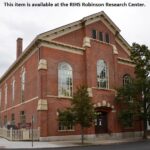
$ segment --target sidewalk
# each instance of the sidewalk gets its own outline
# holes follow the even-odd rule
[[[33,147],[32,146],[32,142],[30,141],[25,142],[15,141],[9,141],[5,139],[1,138],[0,139],[0,149],[3,148],[9,149],[24,148],[29,149],[27,148],[47,148],[66,147],[81,146],[81,141],[63,141],[47,142],[33,142]],[[85,144],[83,145],[103,145],[119,143],[128,142],[140,141],[143,139],[141,138],[129,138],[131,139],[127,139],[111,140],[97,140],[85,141]]]

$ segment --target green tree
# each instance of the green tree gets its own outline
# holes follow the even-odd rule
[[[134,120],[135,117],[140,116],[142,117],[143,121],[144,133],[143,138],[147,138],[147,120],[150,119],[150,114],[149,110],[150,104],[150,76],[149,78],[150,70],[150,51],[147,46],[143,45],[140,45],[136,43],[133,43],[131,50],[131,59],[135,65],[135,74],[136,76],[132,83],[118,89],[118,93],[116,99],[117,104],[118,104],[121,109],[121,111],[119,115],[119,119],[123,122],[123,118],[132,118],[131,121]]]
[[[133,80],[132,81],[132,82],[127,84],[122,87],[120,87],[117,91],[117,95],[115,100],[116,100],[118,107],[119,105],[118,118],[119,120],[123,126],[124,127],[131,127],[133,123],[133,119],[134,120],[140,117],[141,119],[141,103],[139,99],[138,100],[137,90]]]
[[[141,96],[142,106],[141,106],[143,110],[143,119],[144,133],[143,138],[147,138],[147,120],[149,115],[148,110],[150,102],[150,82],[149,78],[150,70],[150,51],[147,46],[143,45],[138,45],[140,44],[133,43],[131,54],[131,59],[135,64],[136,83],[136,87]]]
[[[94,117],[94,110],[93,105],[90,98],[88,93],[87,88],[86,86],[80,86],[79,88],[78,86],[76,93],[74,93],[73,98],[72,100],[71,98],[71,107],[67,109],[64,111],[60,112],[59,118],[59,122],[60,121],[64,122],[64,125],[69,125],[69,123],[75,124],[79,124],[81,127],[81,139],[82,145],[84,142],[84,128],[90,127],[92,124]]]

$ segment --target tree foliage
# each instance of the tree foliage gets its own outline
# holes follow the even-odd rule
[[[76,93],[74,93],[73,98],[72,100],[71,98],[71,107],[66,109],[65,111],[60,111],[59,120],[59,121],[64,122],[64,125],[68,126],[70,123],[75,124],[79,124],[81,127],[81,138],[83,144],[84,140],[84,131],[83,133],[84,128],[89,127],[91,126],[94,118],[94,110],[93,105],[90,98],[88,93],[87,88],[86,86],[80,86],[79,88],[78,86]]]
[[[83,127],[90,127],[93,120],[94,111],[92,102],[90,97],[89,96],[87,89],[87,87],[83,86],[81,86],[77,88],[77,92],[76,93],[75,92],[71,103],[72,105],[72,110],[75,116],[75,122],[79,124]]]
[[[122,119],[131,116],[128,114],[132,114],[133,118],[132,116],[133,121],[135,117],[133,116],[142,116],[144,128],[144,138],[148,137],[147,136],[146,134],[147,128],[147,119],[150,119],[150,113],[149,109],[150,99],[150,76],[149,78],[150,72],[150,51],[147,46],[143,45],[140,45],[136,43],[133,43],[131,50],[131,57],[130,57],[132,61],[135,65],[135,74],[136,76],[132,83],[132,84],[127,85],[118,89],[118,93],[116,99],[117,104],[118,104],[121,109],[121,113],[119,114],[120,118],[120,120],[124,120]]]
[[[118,118],[123,126],[126,127],[131,127],[133,122],[133,120],[135,120],[140,117],[141,117],[141,102],[138,98],[137,90],[133,80],[132,81],[130,84],[127,84],[117,90],[117,94],[116,99],[117,104],[119,107]]]

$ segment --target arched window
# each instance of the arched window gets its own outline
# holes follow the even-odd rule
[[[124,86],[131,83],[131,78],[129,74],[125,74],[123,77],[123,86]]]
[[[73,87],[72,82],[72,68],[68,63],[62,62],[64,63],[60,63],[58,67],[58,92],[59,96],[71,97],[72,95],[72,85]]]
[[[108,88],[108,75],[107,66],[104,60],[98,60],[97,63],[97,87],[100,88]]]

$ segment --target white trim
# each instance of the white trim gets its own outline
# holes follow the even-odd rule
[[[54,49],[63,51],[71,53],[83,55],[83,50],[84,52],[85,48],[73,46],[74,45],[64,44],[59,42],[51,41],[42,41],[42,44],[41,42],[40,46],[44,46],[49,48],[53,48]]]
[[[106,87],[105,88],[101,87],[97,87],[97,88],[104,89],[109,89],[109,70],[108,63],[103,59],[98,59],[96,65],[96,76],[97,82],[99,86],[101,82],[102,81],[98,81],[99,80],[97,79],[102,80],[101,77],[97,78],[98,75],[101,75],[97,73],[100,73],[103,71],[101,69],[100,72],[98,72],[99,68],[101,68],[100,64],[101,65],[100,63],[99,65],[99,61],[103,61],[104,65],[105,65],[104,68],[106,72],[105,76],[106,82]]]
[[[24,59],[22,59],[24,60],[20,62],[18,66],[13,69],[6,78],[6,79],[2,81],[2,83],[6,81],[8,79],[13,76],[13,75],[18,69],[19,68],[29,59],[30,59],[33,54],[36,53],[37,49],[38,51],[38,48],[34,48],[32,52],[29,54],[31,55],[29,55]],[[15,64],[12,64],[4,74],[2,77],[2,78],[0,78],[0,80],[4,78],[3,77],[5,77],[5,76],[9,70],[11,70],[17,62],[13,63]],[[2,84],[1,83],[1,85],[2,85]]]
[[[99,19],[102,18],[103,18],[108,21],[108,22],[112,27],[113,25],[113,29],[114,27],[116,31],[120,32],[120,30],[116,25],[107,15],[104,11],[102,11],[97,13],[96,13],[89,16],[83,18],[82,21],[84,21],[88,22],[90,20],[95,20],[99,18]]]
[[[134,65],[131,60],[122,58],[120,57],[118,57],[118,63],[120,64],[127,65],[131,67],[135,67],[135,63]]]
[[[58,73],[58,97],[72,97],[73,93],[73,68],[70,64],[70,63],[63,61],[64,62],[60,62],[57,67]],[[72,84],[69,84],[69,96],[62,95],[61,91],[62,92],[61,90],[60,92],[60,87],[62,87],[62,83],[59,81],[62,81],[62,74],[59,73],[62,73],[63,70],[63,74],[65,70],[65,75],[67,75],[68,75],[68,71],[70,76],[71,75]],[[68,65],[66,66],[70,68],[67,69],[64,69],[60,67],[63,65]],[[71,88],[72,86],[72,90],[70,90]],[[67,70],[67,74],[66,73]]]
[[[46,97],[53,98],[58,98],[58,96],[56,95],[46,95]]]
[[[84,26],[86,26],[98,21],[100,21],[100,20],[106,24],[109,29],[115,34],[116,30],[118,32],[120,32],[120,30],[106,14],[104,11],[101,11],[101,12],[85,17],[82,19],[78,21],[76,21],[67,25],[65,25],[56,29],[40,34],[39,37],[40,38],[51,40],[58,37],[62,36],[66,34],[82,28],[84,23]],[[107,22],[105,21],[106,19],[107,21]],[[107,25],[108,24],[110,25]]]
[[[112,28],[111,27],[106,21],[104,18],[101,18],[102,23],[115,35],[116,31]],[[105,38],[105,37],[106,36],[102,37]],[[105,39],[102,40],[105,41]],[[110,38],[110,37],[109,36],[109,38]]]
[[[69,130],[58,130],[58,132],[74,132],[76,130],[74,129],[70,129],[72,130],[67,129]]]
[[[104,42],[106,41],[101,41],[97,39],[90,38],[90,40],[96,41],[97,42],[101,44],[105,44],[111,46],[112,48],[112,44],[110,43]]]
[[[41,40],[42,43],[41,43],[39,47],[42,46],[44,46],[52,48],[59,50],[65,51],[71,53],[83,55],[85,50],[85,48],[75,46],[71,45],[58,42],[54,41],[49,41],[51,42],[47,41]],[[29,59],[30,59],[30,57],[38,51],[38,50],[37,46],[36,48],[34,48],[30,54],[24,59],[22,59],[24,60],[20,62],[18,66],[14,68],[11,72],[6,78],[4,81],[5,81],[11,77],[18,69],[19,68]],[[1,80],[7,73],[16,63],[16,62],[13,64],[12,64],[0,79]],[[47,44],[45,43],[47,42]]]
[[[120,32],[120,30],[106,14],[102,11],[101,12],[85,17],[84,18],[80,20],[67,25],[65,25],[61,27],[54,30],[49,31],[41,34],[36,37],[29,45],[19,57],[8,69],[3,75],[0,79],[0,82],[2,82],[2,81],[5,77],[6,76],[7,76],[6,79],[11,75],[13,71],[14,69],[15,71],[14,66],[18,63],[20,64],[16,67],[18,70],[18,66],[21,66],[19,65],[23,63],[21,63],[20,62],[20,61],[23,57],[26,53],[27,54],[27,58],[30,58],[28,56],[30,56],[31,56],[31,54],[29,55],[28,54],[33,46],[35,46],[35,45],[37,41],[37,44],[40,39],[44,39],[45,36],[48,36],[54,34],[59,36],[64,33],[65,30],[68,30],[68,34],[70,32],[72,32],[83,27],[83,25],[81,24],[85,23],[85,24],[90,20],[95,20],[96,18],[100,18],[99,19],[103,17],[108,23],[109,25],[110,23],[110,27],[114,28],[118,33]],[[117,38],[116,36],[116,42],[117,40],[128,54],[129,52],[129,51],[125,49],[129,47],[128,43],[126,42],[120,34],[118,34]],[[59,31],[61,34],[58,35]],[[25,59],[23,59],[23,61],[24,63],[24,60],[27,60]],[[10,73],[10,75],[7,74]],[[121,42],[118,41],[120,40]],[[120,43],[122,42],[123,44]],[[11,69],[13,68],[13,70]],[[76,29],[73,29],[74,28]]]
[[[76,25],[75,23],[75,26],[63,29],[59,31],[53,32],[55,33],[50,33],[43,37],[39,37],[44,39],[50,41],[52,40],[60,37],[71,32],[73,32],[82,28],[81,22],[80,24]]]
[[[65,96],[61,96],[61,95],[57,97],[60,99],[73,99],[73,97]]]
[[[115,39],[115,40],[123,49],[128,55],[129,57],[130,55],[130,51],[128,50],[127,49],[123,43],[122,45],[122,41],[121,43],[118,37],[116,38]]]
[[[116,59],[128,62],[132,64],[133,63],[130,59],[119,57]]]
[[[0,113],[2,113],[15,108],[17,107],[21,107],[20,106],[35,100],[39,98],[37,97],[39,96],[35,97],[31,99],[25,101],[21,103],[14,106],[8,108],[4,110],[0,111]]]
[[[131,67],[135,67],[135,65],[134,65],[120,61],[118,61],[119,64],[126,65]]]
[[[56,95],[48,95],[45,97],[52,98],[65,99],[72,99],[73,97],[62,96]]]
[[[39,35],[38,37],[44,39],[49,37],[49,39],[60,37],[61,34],[61,36],[67,33],[69,33],[76,30],[80,29],[82,26],[81,22],[82,23],[79,19],[79,21],[74,22],[63,26],[55,29],[53,30],[48,31]]]
[[[109,91],[118,92],[114,89],[108,89],[95,87],[92,87],[92,89],[99,90],[104,90]]]

